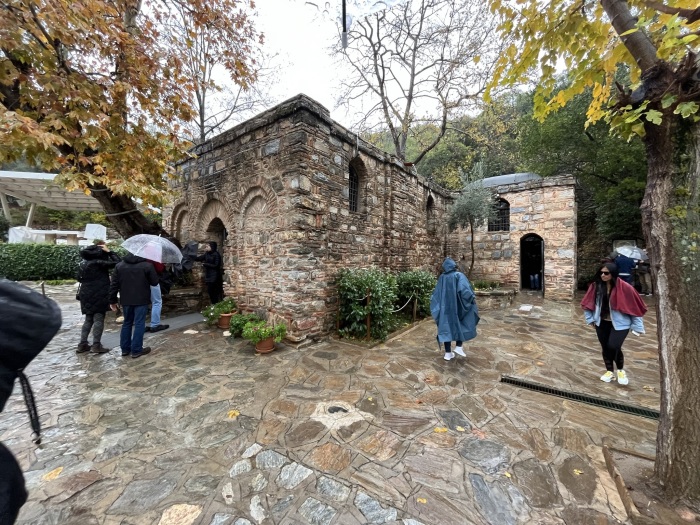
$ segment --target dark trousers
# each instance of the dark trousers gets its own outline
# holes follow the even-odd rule
[[[446,341],[448,342],[444,342],[444,346],[445,350],[446,353],[451,352],[451,341]],[[456,346],[460,347],[461,345],[462,347],[462,341],[456,341]]]
[[[91,329],[93,333],[93,343],[100,343],[104,328],[105,313],[96,313],[94,314],[87,314],[81,332],[81,342],[87,342]]]
[[[607,371],[614,371],[614,363],[618,370],[622,370],[624,366],[624,356],[622,350],[623,343],[629,333],[629,329],[621,330],[615,330],[611,321],[600,320],[600,326],[596,326],[596,332],[602,348],[602,355]]]
[[[27,501],[27,495],[23,475],[18,463],[12,454],[5,446],[0,443],[0,525],[10,525],[14,523],[21,507]]]
[[[223,287],[221,281],[217,281],[213,282],[206,282],[207,290],[211,304],[215,304],[223,300]]]
[[[145,329],[145,319],[150,305],[123,305],[124,319],[120,335],[120,344],[122,355],[130,353],[138,356],[143,350],[143,340]]]

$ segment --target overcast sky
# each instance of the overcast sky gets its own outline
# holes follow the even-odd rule
[[[319,102],[331,111],[331,117],[347,126],[344,110],[333,111],[339,85],[339,73],[327,48],[337,39],[337,30],[335,26],[338,22],[301,0],[256,0],[256,8],[258,15],[255,26],[265,34],[265,49],[268,55],[278,54],[276,60],[278,81],[271,91],[279,103],[302,92]],[[328,1],[329,12],[334,12],[334,8],[340,13],[341,0]]]

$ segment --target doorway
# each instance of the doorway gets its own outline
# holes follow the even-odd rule
[[[544,243],[542,238],[535,234],[528,234],[521,238],[520,245],[521,289],[527,290],[544,291]]]

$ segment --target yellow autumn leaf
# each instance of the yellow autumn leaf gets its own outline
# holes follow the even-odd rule
[[[504,474],[507,478],[511,478],[511,474],[509,472],[505,472]]]
[[[427,503],[427,499],[423,498],[417,498],[417,500],[416,500],[418,503],[425,504]]]
[[[434,432],[439,433],[444,433],[448,432],[448,429],[444,427],[436,427],[434,430]]]
[[[578,476],[579,475],[583,474],[583,471],[578,469],[574,469],[573,472],[574,474]]]
[[[461,427],[462,426],[457,426],[456,429],[458,432],[465,432],[465,428]]]
[[[234,409],[235,410],[230,410],[228,413],[228,418],[231,419],[236,419],[240,414],[240,412],[239,411]]]
[[[57,478],[61,473],[63,469],[63,467],[59,467],[43,475],[42,478],[45,481],[51,481]]]
[[[371,401],[374,399],[372,397],[368,397],[368,400]]]

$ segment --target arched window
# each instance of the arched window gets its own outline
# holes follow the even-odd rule
[[[437,225],[435,205],[433,197],[429,196],[427,200],[426,207],[426,211],[427,229],[429,233],[434,233],[437,229]]]
[[[495,213],[488,223],[488,232],[503,231],[510,231],[510,204],[504,199],[500,198],[495,201]]]
[[[359,195],[360,183],[359,176],[357,172],[353,166],[349,166],[349,210],[352,212],[358,212]]]

